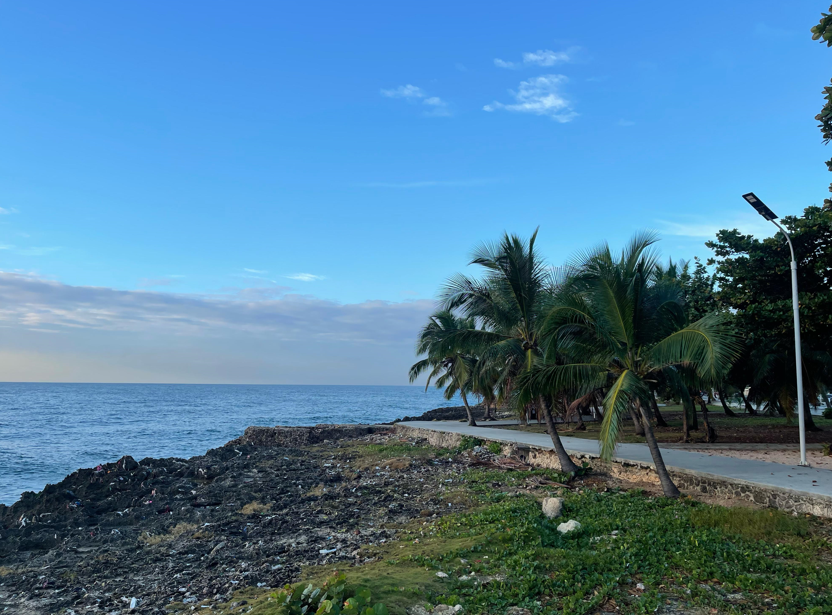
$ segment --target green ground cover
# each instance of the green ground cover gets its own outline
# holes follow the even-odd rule
[[[676,500],[610,487],[610,482],[577,479],[579,488],[570,490],[555,486],[566,478],[551,470],[470,469],[465,474],[460,493],[450,492],[446,497],[468,501],[467,511],[435,519],[417,520],[399,530],[399,540],[365,550],[375,561],[355,567],[341,565],[351,590],[368,589],[374,602],[383,602],[391,614],[402,613],[408,605],[461,604],[467,614],[503,615],[508,607],[519,606],[536,613],[806,613],[812,615],[832,612],[832,551],[830,547],[830,524],[807,516],[796,517],[773,510],[711,506],[687,498]],[[249,592],[249,604],[226,612],[250,612],[254,615],[282,615],[288,611],[277,604],[276,593]],[[540,498],[558,493],[565,498],[562,519],[548,520],[541,512]],[[334,572],[333,566],[305,570],[303,583],[319,586]],[[562,536],[556,525],[569,519],[580,521],[582,529]],[[407,450],[384,449],[385,454],[406,455]]]

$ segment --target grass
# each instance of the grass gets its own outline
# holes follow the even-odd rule
[[[727,508],[719,506],[697,508],[691,512],[691,521],[695,527],[718,529],[726,533],[754,540],[763,540],[775,536],[779,542],[809,537],[810,533],[809,520],[805,517],[789,515],[779,510],[767,509],[762,510],[746,508]]]
[[[563,489],[550,483],[563,483],[566,477],[553,470],[472,469],[466,472],[460,490],[447,496],[467,502],[468,510],[432,520],[417,519],[399,529],[397,541],[362,549],[362,557],[375,559],[361,566],[340,565],[304,569],[302,582],[320,585],[335,569],[344,570],[352,588],[365,587],[394,614],[403,614],[410,604],[462,604],[467,615],[502,614],[512,605],[530,609],[534,615],[553,613],[588,614],[602,612],[651,613],[670,603],[682,613],[698,607],[706,612],[738,614],[765,612],[815,615],[832,612],[832,570],[828,522],[769,510],[712,506],[686,498],[677,500],[650,496],[638,490]],[[248,604],[231,612],[227,604],[214,610],[221,613],[249,611],[254,615],[282,615],[269,591],[249,589],[236,593],[233,600],[247,599]],[[549,520],[541,513],[540,498],[560,493],[565,498],[562,519]],[[564,536],[557,531],[558,524],[571,518],[581,522],[582,529]],[[403,452],[395,446],[372,451],[371,455],[398,455]],[[432,448],[433,456],[449,454]]]

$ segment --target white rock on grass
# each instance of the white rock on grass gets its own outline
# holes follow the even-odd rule
[[[436,576],[440,578],[447,578],[448,576],[448,574],[440,571],[436,573]]]
[[[458,604],[454,606],[442,604],[435,606],[432,612],[432,615],[454,615],[462,611],[463,607]]]
[[[542,503],[542,511],[547,518],[552,519],[560,517],[562,512],[563,502],[563,498],[553,497],[546,497]]]
[[[573,519],[568,521],[557,526],[557,531],[563,534],[566,534],[573,531],[581,529],[581,524]]]

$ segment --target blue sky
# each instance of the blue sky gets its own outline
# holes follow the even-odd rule
[[[738,1],[673,5],[665,2],[413,3],[57,3],[4,3],[0,36],[0,259],[7,309],[1,312],[0,368],[13,380],[106,380],[239,382],[404,383],[415,334],[441,281],[464,267],[472,245],[508,230],[527,235],[539,224],[541,247],[553,264],[602,239],[618,246],[638,228],[662,231],[661,251],[674,257],[708,256],[702,243],[719,227],[769,233],[739,195],[752,189],[782,216],[826,197],[825,150],[813,119],[832,71],[832,52],[809,37],[824,4]]]

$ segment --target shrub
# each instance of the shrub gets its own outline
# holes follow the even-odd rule
[[[315,588],[311,583],[304,587],[302,583],[295,586],[288,585],[274,594],[273,598],[278,602],[278,615],[388,615],[388,611],[384,604],[378,603],[371,607],[371,592],[366,589],[360,589],[356,591],[348,591],[345,574],[341,573],[334,575],[324,583],[322,588]]]
[[[483,444],[483,441],[477,438],[465,435],[463,435],[460,440],[460,443],[458,449],[461,451],[470,450],[474,448]]]
[[[490,442],[487,446],[488,450],[492,453],[496,455],[498,455],[502,453],[502,446],[500,443],[496,442]]]
[[[832,419],[832,407],[828,407],[824,409],[822,414],[824,418],[828,419]]]

